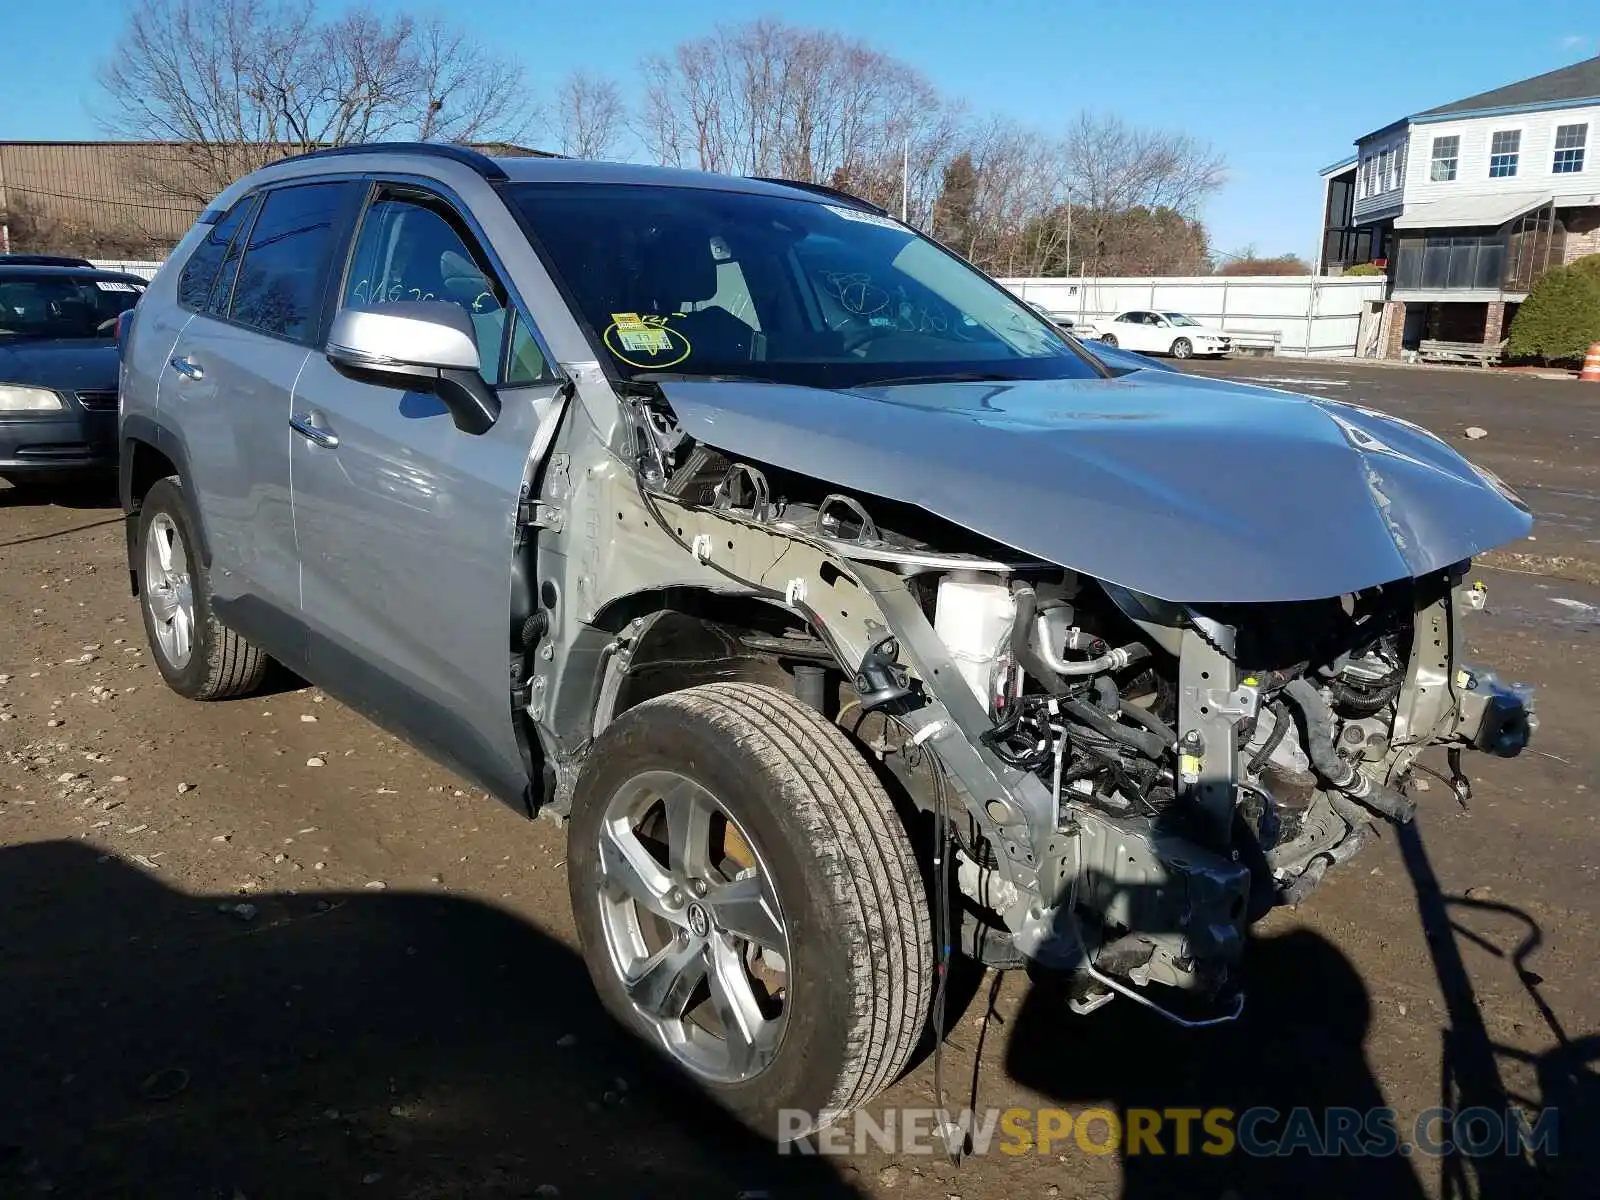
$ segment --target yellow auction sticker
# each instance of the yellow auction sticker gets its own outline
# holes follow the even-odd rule
[[[665,317],[624,312],[612,313],[613,321],[602,336],[608,349],[619,360],[638,369],[661,369],[682,363],[691,353],[690,343],[682,333],[667,326]]]

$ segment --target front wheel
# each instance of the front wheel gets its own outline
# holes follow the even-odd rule
[[[1117,348],[1119,344],[1116,336],[1110,333],[1101,335],[1100,340],[1103,344],[1113,348]]]
[[[596,738],[574,795],[568,853],[571,900],[590,975],[608,1011],[750,1128],[781,1141],[799,1137],[868,1101],[903,1070],[926,1025],[933,970],[929,910],[925,887],[903,827],[883,786],[837,726],[784,692],[755,685],[720,682],[658,697],[629,710]]]
[[[176,477],[157,481],[142,500],[139,523],[140,575],[140,603],[148,640],[157,666],[167,684],[179,694],[194,700],[220,700],[249,694],[260,685],[269,663],[265,654],[219,622],[212,611],[208,570],[198,556],[193,519],[184,489]]]
[[[1193,346],[1188,338],[1178,338],[1172,343],[1171,350],[1172,356],[1179,359],[1187,359],[1193,356]]]

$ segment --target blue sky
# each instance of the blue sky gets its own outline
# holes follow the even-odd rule
[[[446,6],[376,0],[380,10],[440,11],[524,63],[534,87],[546,90],[576,66],[609,72],[627,86],[638,57],[703,32],[717,22],[774,15],[859,36],[915,65],[945,92],[964,97],[975,110],[1001,111],[1050,132],[1083,107],[1112,112],[1138,123],[1180,128],[1210,140],[1228,159],[1229,181],[1204,212],[1216,246],[1226,251],[1253,243],[1262,253],[1313,253],[1319,218],[1319,168],[1350,153],[1353,139],[1398,117],[1600,53],[1600,9],[1593,0],[1547,0],[1508,7],[1503,0],[1353,0],[1302,7],[1284,0],[1236,0],[1214,4],[1121,4],[1075,0],[816,0],[786,14],[769,0],[683,0],[652,4],[558,0],[477,0]],[[89,109],[96,98],[95,65],[111,51],[123,11],[121,0],[10,0],[0,37],[0,139],[84,139],[101,135]]]

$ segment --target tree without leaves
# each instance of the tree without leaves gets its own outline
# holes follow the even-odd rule
[[[163,171],[156,183],[173,199],[204,204],[237,177],[289,153],[390,138],[449,141],[514,140],[528,124],[521,67],[499,57],[442,22],[383,16],[363,7],[323,20],[314,0],[137,0],[109,59],[99,70],[108,131],[127,138],[178,143],[185,148],[183,169]]]
[[[939,237],[967,258],[995,274],[1011,276],[1075,274],[1195,274],[1209,271],[1208,241],[1195,209],[1222,181],[1217,156],[1185,135],[1136,130],[1115,119],[1085,115],[1077,120],[1064,138],[1052,141],[1017,123],[998,119],[964,129],[956,157],[950,158],[933,228]]]
[[[645,97],[635,118],[635,130],[648,153],[660,163],[744,175],[774,176],[841,186],[898,212],[905,168],[908,216],[927,220],[957,128],[957,116],[918,72],[878,50],[833,33],[798,28],[767,19],[740,26],[724,26],[641,63]]]
[[[571,157],[587,159],[603,158],[614,149],[625,125],[627,115],[620,91],[615,82],[583,71],[576,71],[565,78],[558,90],[556,104],[557,134],[561,152]]]

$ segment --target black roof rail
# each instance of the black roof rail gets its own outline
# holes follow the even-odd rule
[[[93,267],[93,263],[82,257],[35,253],[9,252],[0,254],[0,265],[11,265]]]
[[[839,189],[824,184],[774,177],[750,176],[752,180],[788,187],[848,202],[852,206],[860,208],[880,216],[889,216],[888,210],[869,201]]]
[[[508,178],[506,172],[490,157],[467,147],[453,144],[420,142],[371,142],[321,149],[287,157],[266,165],[340,156],[371,154],[417,155],[450,160],[469,167],[486,180],[492,182],[505,182]]]

